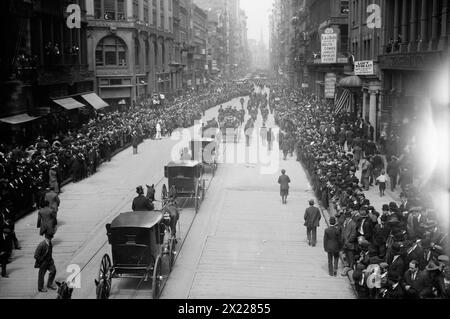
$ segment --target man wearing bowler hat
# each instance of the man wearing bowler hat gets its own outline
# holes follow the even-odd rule
[[[340,230],[336,223],[336,218],[331,216],[329,221],[330,225],[326,230],[325,228],[324,237],[324,249],[326,253],[327,251],[328,257],[328,267],[330,276],[336,276],[337,274],[340,247],[341,243],[341,237]]]
[[[152,211],[154,210],[154,206],[147,197],[144,196],[144,191],[142,186],[138,186],[136,189],[136,194],[137,192],[138,196],[134,198],[132,205],[132,210],[135,211]]]
[[[55,278],[56,272],[54,261],[52,256],[52,252],[53,246],[51,241],[53,237],[53,234],[45,234],[45,239],[37,247],[34,255],[35,261],[35,265],[34,267],[39,269],[38,278],[38,292],[48,292],[44,287],[44,278],[47,271],[49,272],[49,275],[47,285],[48,289],[56,290],[57,288],[53,282]]]
[[[309,202],[309,207],[305,210],[304,219],[305,221],[304,226],[306,226],[307,230],[307,234],[308,244],[313,247],[315,247],[317,239],[316,238],[317,227],[319,227],[319,222],[321,218],[321,214],[319,209],[318,208],[314,206],[314,201],[312,198]]]

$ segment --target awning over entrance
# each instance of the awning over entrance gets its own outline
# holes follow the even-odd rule
[[[62,99],[58,99],[52,100],[56,103],[64,108],[68,110],[71,110],[81,108],[85,106],[85,105],[79,102],[72,98],[66,98]]]
[[[339,81],[339,84],[341,87],[352,88],[362,87],[363,86],[363,82],[359,76],[354,75],[352,76],[348,76],[344,78]]]
[[[40,117],[37,117],[31,116],[26,113],[25,113],[17,115],[3,118],[0,118],[0,122],[1,122],[13,125],[18,124],[29,122],[39,118]]]
[[[99,110],[108,106],[110,105],[102,99],[95,93],[91,93],[87,94],[81,95],[83,99],[87,101],[87,103],[88,103],[97,110]]]

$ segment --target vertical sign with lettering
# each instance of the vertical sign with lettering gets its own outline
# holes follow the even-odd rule
[[[326,73],[325,78],[325,98],[330,99],[334,99],[335,97],[335,93],[336,81],[337,81],[335,73]]]
[[[321,37],[321,63],[336,63],[337,57],[337,35],[332,28],[327,28],[324,32]]]

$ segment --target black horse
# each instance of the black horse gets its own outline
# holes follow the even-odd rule
[[[107,278],[103,278],[99,281],[96,279],[94,279],[96,287],[96,299],[108,299],[110,294],[110,290],[111,290],[110,284]]]
[[[61,283],[61,282],[56,281],[57,287],[58,285],[57,295],[57,299],[71,299],[73,290],[73,288],[69,286],[69,284],[65,281]]]

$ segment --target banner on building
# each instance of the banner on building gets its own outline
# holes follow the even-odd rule
[[[374,75],[374,68],[373,61],[355,61],[354,64],[355,75]]]
[[[324,32],[321,37],[321,63],[336,63],[337,57],[337,35],[332,28],[327,28]]]
[[[326,73],[325,78],[325,98],[328,99],[334,99],[335,97],[336,79],[336,74],[334,73]]]

